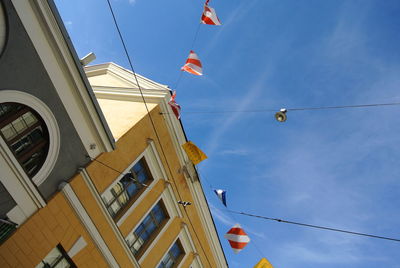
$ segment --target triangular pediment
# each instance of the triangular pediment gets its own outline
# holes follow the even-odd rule
[[[85,67],[85,71],[97,99],[115,139],[117,140],[121,137],[143,118],[150,111],[160,104],[164,107],[170,96],[169,90],[167,86],[153,81],[142,76],[134,73],[114,63],[106,63],[102,64]],[[147,102],[144,106],[143,96]],[[139,81],[140,90],[138,86]]]

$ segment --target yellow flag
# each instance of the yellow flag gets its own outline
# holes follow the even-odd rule
[[[182,146],[190,160],[192,161],[192,163],[196,165],[207,158],[206,154],[199,149],[195,144],[190,141],[189,141],[182,145]]]
[[[270,263],[266,258],[262,258],[254,267],[255,268],[273,268],[273,267]]]

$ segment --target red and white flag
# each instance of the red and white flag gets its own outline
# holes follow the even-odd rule
[[[234,252],[237,253],[241,251],[250,241],[250,239],[245,232],[241,227],[240,224],[235,224],[224,236],[229,242]]]
[[[204,6],[204,10],[201,18],[201,22],[204,24],[213,25],[221,25],[221,23],[216,14],[215,10],[207,5],[206,3]]]
[[[177,104],[175,100],[176,96],[176,91],[174,91],[171,97],[169,102],[168,103],[170,106],[174,114],[179,121],[180,118],[180,112],[181,108],[179,104]]]
[[[191,50],[188,58],[186,61],[185,65],[180,69],[183,71],[185,71],[191,73],[195,75],[202,75],[202,66],[200,61],[197,55],[194,51]]]

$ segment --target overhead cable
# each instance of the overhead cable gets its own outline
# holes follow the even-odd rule
[[[157,130],[146,101],[135,71],[133,67],[132,61],[126,46],[123,36],[121,32],[112,7],[110,0],[106,0],[107,2],[116,28],[126,56],[135,79],[139,91],[147,112],[153,130],[157,140],[160,146],[161,152],[165,160],[168,169],[172,179],[176,185],[178,185],[175,181],[173,174],[164,150]],[[202,250],[210,268],[212,267],[211,263],[203,246],[197,234],[196,230],[186,209],[184,206],[184,211],[196,237],[199,243],[201,250]],[[177,187],[176,188],[176,192],[180,200],[182,200],[181,196]]]
[[[400,242],[400,239],[393,238],[380,236],[364,233],[351,231],[327,227],[302,223],[275,218],[273,218],[242,212],[241,212],[230,210],[227,211],[234,214],[238,214],[246,216],[258,218],[266,220],[274,221],[284,223],[292,224],[301,226],[306,227],[315,228],[319,229],[332,231],[345,233],[354,235],[363,236],[380,239],[388,240],[398,242]]]

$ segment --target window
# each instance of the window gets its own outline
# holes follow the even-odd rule
[[[49,148],[49,136],[47,128],[43,120],[34,110],[27,106],[16,103],[9,102],[5,103],[0,103],[0,134],[30,179],[32,178],[41,168],[47,156]]]
[[[67,267],[75,268],[77,267],[73,262],[64,249],[59,243],[57,247],[52,250],[36,267],[37,268],[69,268]]]
[[[146,217],[143,220],[135,230],[131,234],[127,236],[126,240],[133,254],[138,257],[144,250],[145,247],[149,245],[150,241],[154,239],[156,235],[162,228],[166,222],[169,217],[163,204],[161,200],[160,202],[156,204]]]
[[[182,259],[184,252],[183,248],[179,240],[177,240],[170,249],[167,253],[163,258],[161,262],[157,268],[170,268],[177,267],[177,266]]]
[[[112,188],[103,193],[102,197],[111,216],[116,220],[118,220],[143,191],[145,186],[142,184],[148,185],[153,179],[147,164],[144,158],[142,158],[131,168],[129,173],[125,174]]]

